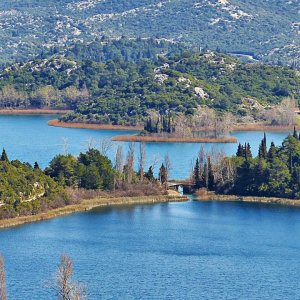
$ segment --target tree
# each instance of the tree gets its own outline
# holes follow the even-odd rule
[[[165,155],[164,164],[165,162],[166,177],[166,181],[168,181],[171,169],[172,168],[171,161],[169,154],[168,153]]]
[[[66,255],[62,255],[60,259],[60,263],[56,276],[56,283],[57,299],[60,300],[76,300],[83,299],[83,290],[81,286],[77,283],[73,283],[72,281],[73,271],[73,265],[72,261],[70,257]]]
[[[244,150],[243,146],[239,143],[236,155],[238,157],[243,157],[244,155]]]
[[[127,179],[127,183],[131,184],[133,180],[134,170],[134,152],[135,154],[134,147],[134,143],[130,143],[129,148],[128,154],[127,157],[126,171]]]
[[[273,161],[276,157],[276,147],[273,141],[272,140],[268,153],[268,160],[269,162],[273,162]]]
[[[163,163],[162,164],[159,170],[159,180],[161,184],[166,184],[167,182],[167,172],[165,167]]]
[[[296,130],[296,128],[294,125],[293,137],[297,139],[299,139],[299,136]]]
[[[6,282],[6,278],[4,266],[4,260],[2,256],[0,256],[0,300],[7,300]]]
[[[151,165],[148,170],[145,174],[144,177],[148,179],[150,182],[154,182],[155,180],[153,169],[153,168]]]
[[[3,149],[0,160],[3,161],[8,162],[9,161],[8,157],[4,148]]]
[[[145,145],[144,143],[140,143],[139,160],[139,170],[140,180],[142,183],[144,176],[144,172],[146,156]]]
[[[208,184],[207,186],[209,190],[213,190],[214,188],[214,176],[212,166],[211,159],[210,155],[207,159],[207,164],[208,180]]]
[[[196,187],[196,188],[200,188],[202,184],[201,176],[200,171],[200,167],[199,160],[197,157],[196,161],[196,165],[195,163],[193,178],[194,176],[194,183]]]
[[[34,165],[34,169],[36,170],[40,170],[40,168],[38,162],[35,162]]]

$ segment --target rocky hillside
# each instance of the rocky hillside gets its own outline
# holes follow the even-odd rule
[[[256,63],[243,63],[233,57],[210,51],[192,54],[184,53],[180,55],[160,57],[157,61],[141,60],[137,62],[117,60],[109,60],[105,63],[89,60],[81,61],[59,56],[45,59],[16,64],[7,67],[0,72],[0,107],[8,107],[21,108],[36,107],[69,108],[75,111],[64,120],[102,123],[125,124],[134,125],[144,120],[149,114],[149,110],[153,110],[162,114],[169,111],[179,114],[192,115],[201,107],[206,107],[222,112],[230,112],[239,117],[247,115],[255,116],[263,110],[268,109],[281,103],[283,99],[290,98],[300,102],[300,72],[295,70]]]
[[[121,0],[16,0],[1,0],[0,5],[0,52],[1,62],[14,61],[17,56],[20,60],[38,55],[50,48],[61,47],[87,41],[93,41],[105,36],[118,38],[122,35],[129,37],[150,37],[189,44],[224,51],[250,54],[256,58],[273,63],[281,63],[296,65],[300,55],[300,25],[299,18],[300,4],[298,0],[251,0],[247,1],[235,0]]]

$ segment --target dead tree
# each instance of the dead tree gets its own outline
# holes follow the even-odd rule
[[[83,291],[82,287],[78,284],[72,282],[73,269],[73,265],[72,261],[69,256],[63,255],[62,255],[60,260],[60,264],[56,275],[56,283],[57,299],[60,300],[78,300],[83,299]]]
[[[0,256],[0,300],[7,300],[6,282],[6,277],[4,267],[4,260],[2,256]]]
[[[135,151],[134,147],[134,143],[130,143],[129,148],[127,159],[127,183],[131,184],[133,180],[134,170],[134,151]]]
[[[146,156],[145,144],[144,143],[140,143],[140,147],[139,151],[140,149],[139,156],[139,169],[140,181],[142,182],[144,178],[144,172]]]
[[[100,151],[103,156],[108,156],[109,151],[111,151],[113,147],[113,143],[111,139],[109,138],[105,138],[100,141]]]
[[[124,162],[124,155],[122,146],[118,146],[117,149],[115,158],[115,162],[116,178],[116,183],[119,188],[120,184],[121,186],[123,174]]]
[[[166,175],[166,182],[168,181],[170,174],[171,168],[172,168],[171,164],[171,160],[169,155],[168,152],[165,156],[164,163],[165,163]]]

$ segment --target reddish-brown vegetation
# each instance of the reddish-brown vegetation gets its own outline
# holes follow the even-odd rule
[[[56,119],[48,121],[48,125],[57,127],[72,128],[92,129],[105,130],[118,130],[131,131],[136,130],[138,131],[143,130],[143,126],[130,126],[122,125],[102,124],[98,124],[82,123],[62,122]]]
[[[0,109],[0,115],[18,115],[37,114],[65,114],[71,112],[70,110],[66,110],[50,109]]]

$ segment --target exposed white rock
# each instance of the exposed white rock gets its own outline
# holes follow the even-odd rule
[[[199,87],[195,87],[194,92],[195,90],[195,95],[198,97],[203,99],[207,99],[209,97],[207,93],[202,89],[204,88]]]
[[[159,83],[159,84],[163,84],[167,79],[168,81],[169,76],[166,74],[156,74],[154,77],[155,81]]]

